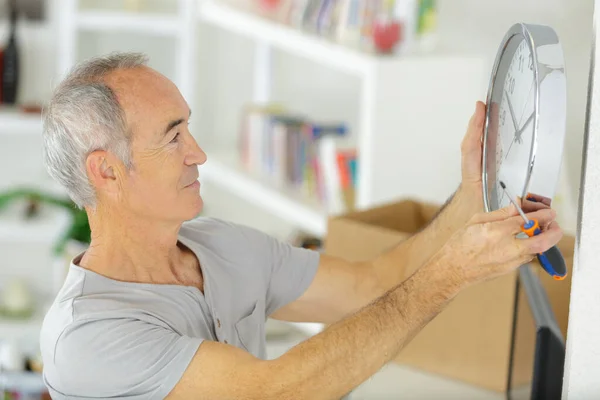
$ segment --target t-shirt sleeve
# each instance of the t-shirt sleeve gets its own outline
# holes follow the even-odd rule
[[[44,379],[58,398],[76,398],[91,397],[96,398],[161,399],[167,396],[180,379],[204,339],[186,337],[164,327],[134,319],[116,318],[114,319],[74,322],[65,329],[57,341],[54,354],[54,368],[49,368]]]
[[[259,230],[243,226],[241,228],[248,245],[255,257],[260,261],[256,264],[264,265],[267,270],[266,316],[270,315],[280,308],[299,298],[308,288],[312,282],[317,271],[320,258],[319,252],[295,246],[291,244],[277,239]]]

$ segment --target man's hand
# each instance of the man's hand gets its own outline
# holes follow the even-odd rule
[[[528,214],[529,218],[538,220],[542,229],[542,234],[526,239],[520,239],[515,236],[521,232],[523,220],[513,205],[490,213],[481,213],[473,217],[467,226],[454,234],[441,251],[449,264],[456,268],[457,280],[467,285],[491,279],[504,274],[532,260],[537,254],[545,251],[559,242],[562,237],[562,231],[554,219],[556,215],[554,211],[542,204],[535,207],[531,201],[532,208],[539,209]]]
[[[461,151],[462,157],[461,166],[462,182],[459,190],[465,194],[465,198],[473,199],[469,208],[473,215],[483,210],[482,162],[483,148],[483,132],[485,119],[486,107],[484,103],[477,101],[475,111],[469,122],[466,133],[461,144]]]

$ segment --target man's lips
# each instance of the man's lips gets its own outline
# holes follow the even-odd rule
[[[198,181],[199,177],[198,175],[194,180],[190,181],[191,182],[184,187],[188,187],[192,185]]]

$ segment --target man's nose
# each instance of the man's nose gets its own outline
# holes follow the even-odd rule
[[[185,161],[186,165],[190,165],[194,164],[201,165],[205,163],[207,159],[207,155],[198,144],[193,136],[190,133],[189,138],[189,144],[188,153]]]

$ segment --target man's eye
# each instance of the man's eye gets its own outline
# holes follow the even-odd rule
[[[174,143],[178,141],[179,133],[180,132],[177,132],[173,139],[169,142],[172,143]]]

